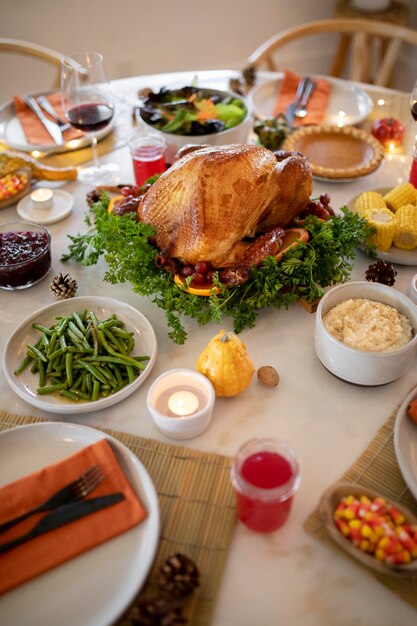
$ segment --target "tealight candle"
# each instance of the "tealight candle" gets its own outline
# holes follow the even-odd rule
[[[46,188],[37,188],[31,193],[31,197],[32,205],[34,209],[39,209],[43,210],[52,208],[53,202],[53,190]]]
[[[174,393],[169,397],[168,402],[168,407],[174,415],[183,416],[187,416],[193,414],[199,407],[199,402],[197,397],[194,392],[188,391],[179,391]]]

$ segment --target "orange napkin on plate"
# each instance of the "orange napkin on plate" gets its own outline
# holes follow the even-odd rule
[[[308,115],[304,118],[294,118],[294,126],[318,124],[322,124],[325,118],[332,86],[330,82],[324,79],[315,79],[317,85],[307,104]],[[282,79],[275,104],[274,111],[274,116],[281,112],[285,114],[286,109],[288,105],[295,101],[296,94],[299,82],[302,77],[286,69],[283,79]]]
[[[14,96],[14,107],[29,144],[42,145],[49,145],[54,143],[52,138],[37,116],[31,111],[19,96]],[[62,108],[60,92],[48,95],[47,98],[60,118],[64,121],[65,117]],[[77,139],[84,136],[85,132],[71,128],[63,133],[64,140],[67,142],[73,139]],[[46,117],[52,121],[54,121],[50,115],[42,110]]]
[[[35,538],[0,555],[0,594],[9,590],[134,527],[146,518],[147,513],[124,474],[108,441],[104,438],[96,443],[84,448],[75,454],[32,474],[7,485],[0,489],[0,524],[37,506],[63,487],[74,480],[92,466],[98,464],[105,477],[86,499],[93,498],[121,491],[125,496],[125,500]],[[8,541],[28,532],[46,513],[40,513],[31,516],[0,535],[0,543]]]

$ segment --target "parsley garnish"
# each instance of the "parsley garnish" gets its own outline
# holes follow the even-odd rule
[[[215,284],[222,289],[220,294],[204,297],[189,294],[174,283],[172,275],[156,267],[154,260],[159,251],[148,239],[156,232],[152,227],[136,221],[133,214],[121,217],[107,213],[109,198],[104,192],[100,200],[93,204],[85,218],[89,230],[85,233],[70,237],[69,252],[62,257],[63,262],[74,261],[86,266],[93,265],[103,256],[108,266],[103,279],[112,284],[130,282],[135,292],[148,297],[165,312],[170,337],[178,344],[183,344],[188,336],[181,319],[185,316],[195,318],[201,326],[210,322],[220,323],[224,316],[232,316],[235,333],[254,326],[258,312],[267,306],[286,307],[301,298],[310,301],[322,296],[324,288],[348,280],[358,244],[367,240],[373,231],[362,218],[342,207],[343,216],[333,217],[328,222],[321,222],[312,216],[306,220],[305,227],[310,233],[309,241],[289,249],[279,263],[272,257],[267,258],[260,267],[252,269],[250,280],[242,286],[229,288],[215,280]]]

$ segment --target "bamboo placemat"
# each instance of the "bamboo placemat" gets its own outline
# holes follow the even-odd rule
[[[351,467],[341,478],[341,482],[347,481],[375,491],[391,500],[402,504],[417,515],[417,502],[409,490],[403,478],[396,459],[394,444],[394,426],[398,407],[381,428],[365,450]],[[368,568],[355,559],[354,562],[380,581],[387,587],[417,609],[417,577],[403,575],[399,576],[387,575],[376,572]],[[324,525],[322,517],[317,508],[305,521],[304,527],[307,532],[332,546],[347,558],[352,558],[334,543]]]
[[[200,574],[200,586],[184,604],[184,614],[188,619],[189,626],[208,626],[211,622],[212,615],[226,560],[235,524],[235,500],[230,478],[231,459],[222,455],[205,453],[108,429],[101,429],[128,447],[140,460],[149,472],[158,493],[161,519],[160,539],[155,559],[146,584],[140,595],[155,592],[154,580],[160,565],[169,556],[179,551],[191,558],[198,567]],[[0,410],[0,431],[23,425],[46,422],[46,420],[16,415]],[[130,626],[129,610],[119,622],[117,626]]]

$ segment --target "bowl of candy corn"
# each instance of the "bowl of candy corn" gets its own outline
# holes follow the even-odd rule
[[[31,172],[29,168],[21,168],[0,177],[0,209],[8,206],[18,201],[22,197],[29,192],[31,185]]]
[[[417,517],[405,507],[373,491],[355,483],[341,482],[333,485],[325,491],[320,501],[319,510],[329,535],[349,555],[372,569],[382,573],[397,575],[417,573]]]

